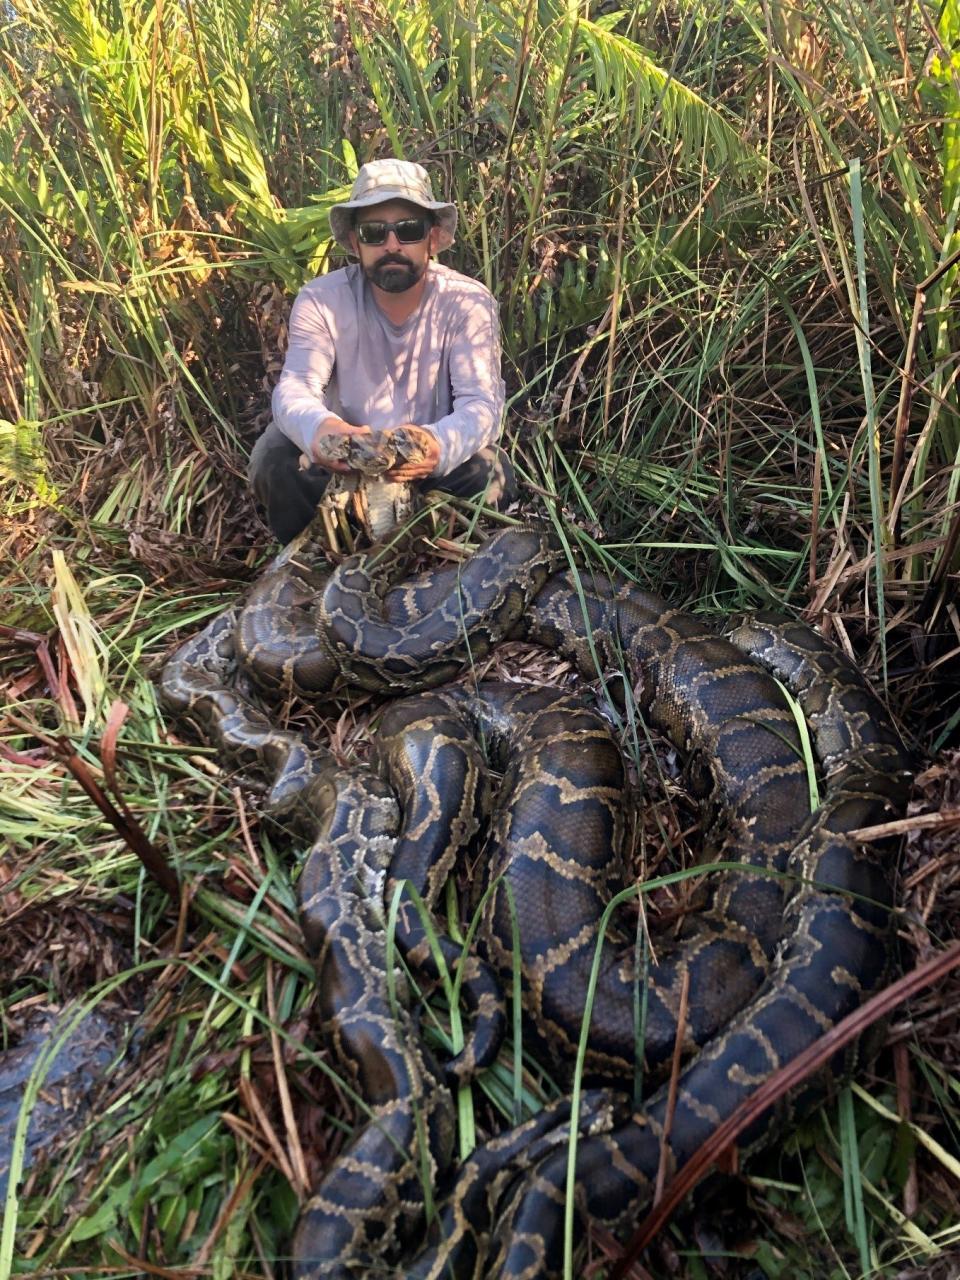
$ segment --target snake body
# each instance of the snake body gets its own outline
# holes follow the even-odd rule
[[[580,1231],[590,1221],[623,1232],[650,1199],[664,1148],[668,1174],[676,1171],[763,1080],[797,1055],[881,985],[888,970],[890,871],[874,850],[859,843],[850,833],[886,820],[904,805],[909,761],[878,701],[852,665],[806,627],[758,619],[743,624],[728,637],[736,653],[759,657],[798,698],[811,729],[821,769],[821,803],[798,824],[786,862],[791,893],[780,916],[780,935],[768,973],[744,1009],[731,1018],[681,1074],[671,1127],[666,1131],[667,1089],[661,1086],[636,1118],[610,1132],[594,1135],[577,1147],[575,1204]],[[687,618],[671,617],[661,604],[626,587],[601,591],[591,599],[593,649],[615,644],[627,654],[631,672],[648,674],[640,703],[674,735],[688,737],[707,712],[694,691],[709,686],[709,677],[695,668],[705,654],[730,662]],[[547,1154],[502,1203],[485,1274],[508,1278],[562,1276],[563,1200],[556,1191],[565,1185],[568,1158],[561,1152]],[[567,590],[551,584],[558,594],[539,598],[532,610],[530,630],[586,665],[584,615]],[[748,1151],[823,1088],[823,1080],[754,1123],[740,1144]],[[732,766],[730,784],[758,771],[759,763],[741,755],[734,741],[720,743],[719,781]],[[757,704],[744,700],[728,725],[747,716],[756,725]],[[851,1055],[839,1055],[830,1066],[836,1076],[846,1075],[852,1067]],[[693,725],[676,716],[674,700],[692,710]],[[788,820],[773,807],[768,821]],[[715,701],[708,718],[717,725]]]
[[[890,883],[882,858],[848,834],[897,814],[904,802],[908,763],[896,732],[854,666],[806,628],[753,619],[725,637],[624,581],[573,580],[547,534],[524,529],[496,535],[455,574],[403,588],[389,585],[402,570],[403,547],[348,558],[323,587],[314,630],[306,599],[318,585],[290,552],[242,611],[223,615],[166,666],[160,684],[165,704],[212,735],[239,766],[260,774],[274,812],[297,812],[314,840],[301,880],[301,920],[321,992],[321,1028],[348,1079],[372,1107],[371,1120],[329,1172],[304,1211],[294,1247],[297,1277],[364,1275],[395,1264],[407,1276],[549,1278],[562,1274],[563,1207],[569,1127],[577,1128],[576,1209],[581,1216],[621,1230],[648,1197],[664,1144],[669,1167],[677,1168],[758,1084],[876,989],[887,970]],[[237,663],[281,692],[340,681],[391,694],[442,685],[505,638],[520,633],[563,652],[589,677],[625,667],[631,688],[619,692],[684,753],[694,789],[705,801],[709,855],[733,868],[713,878],[713,900],[648,969],[644,1067],[655,1072],[677,1040],[681,988],[689,976],[689,1006],[679,1033],[692,1057],[680,1077],[676,1111],[667,1137],[662,1087],[632,1119],[601,1093],[576,1117],[561,1111],[480,1148],[451,1183],[451,1110],[443,1073],[416,1035],[404,982],[392,976],[383,934],[384,902],[397,902],[399,946],[429,971],[429,950],[403,881],[434,905],[461,843],[474,840],[488,802],[476,734],[506,776],[491,818],[490,887],[481,930],[487,961],[505,977],[513,971],[512,909],[517,911],[526,1031],[563,1080],[579,1041],[586,981],[598,946],[600,961],[585,1064],[587,1079],[623,1085],[634,1077],[638,988],[636,923],[617,914],[601,938],[603,906],[621,883],[622,769],[605,722],[570,695],[482,685],[434,692],[396,705],[383,718],[374,764],[391,779],[337,767],[317,749],[277,729],[229,682]],[[503,1017],[488,967],[472,956],[461,963],[478,1022],[472,1041],[445,1073],[462,1079],[494,1053]],[[812,814],[797,727],[777,680],[793,691],[811,728],[821,771],[822,798]],[[419,1258],[410,1245],[421,1228],[426,1178],[450,1184],[447,1201]],[[746,1145],[762,1141],[776,1115],[755,1124]],[[404,830],[394,810],[396,788],[403,792]]]

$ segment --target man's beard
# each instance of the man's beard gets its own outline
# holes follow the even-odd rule
[[[364,268],[364,274],[369,281],[385,292],[394,293],[402,293],[413,287],[422,277],[426,269],[426,262],[420,267],[406,259],[398,258],[384,258],[369,266]]]

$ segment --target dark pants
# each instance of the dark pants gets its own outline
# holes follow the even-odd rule
[[[328,483],[330,472],[315,464],[305,469],[299,467],[300,450],[271,422],[254,444],[248,468],[248,479],[254,494],[264,511],[268,525],[281,543],[286,544],[299,534],[311,520]],[[482,499],[499,510],[507,506],[517,498],[516,480],[511,463],[499,445],[485,447],[445,476],[432,476],[416,483],[415,487],[425,490],[435,489],[457,497]]]

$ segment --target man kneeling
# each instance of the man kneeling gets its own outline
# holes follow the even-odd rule
[[[406,161],[380,160],[361,167],[348,202],[330,209],[331,233],[359,262],[312,280],[299,292],[290,314],[288,351],[272,400],[273,420],[252,449],[249,480],[276,537],[286,544],[310,522],[332,471],[346,471],[345,464],[328,455],[332,438],[405,428],[422,444],[422,459],[398,465],[386,476],[503,506],[516,497],[512,468],[497,444],[504,402],[497,305],[485,286],[433,260],[437,253],[453,244],[458,215],[454,205],[434,200],[429,178],[423,167]]]

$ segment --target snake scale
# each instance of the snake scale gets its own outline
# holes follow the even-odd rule
[[[318,980],[321,1032],[369,1118],[320,1182],[303,1210],[292,1248],[298,1280],[373,1275],[550,1280],[563,1274],[563,1223],[569,1136],[578,1132],[574,1195],[576,1219],[624,1232],[650,1198],[663,1148],[669,1173],[678,1168],[757,1086],[879,987],[888,970],[891,875],[882,853],[850,834],[898,814],[905,803],[909,760],[881,704],[851,663],[805,626],[753,617],[724,636],[623,580],[574,576],[548,533],[525,527],[497,533],[463,565],[404,581],[405,541],[348,557],[325,581],[314,567],[310,530],[280,555],[240,607],[226,611],[175,653],[159,679],[163,703],[221,747],[226,760],[260,782],[267,812],[313,841],[299,883],[301,924]],[[713,895],[705,911],[686,919],[638,975],[636,917],[615,911],[603,929],[604,906],[623,885],[624,783],[620,752],[606,720],[576,694],[516,685],[447,683],[510,636],[523,636],[562,652],[590,679],[607,672],[607,693],[635,708],[683,753],[691,789],[703,800],[706,854],[728,868],[709,877]],[[525,1039],[566,1086],[580,1036],[586,983],[600,948],[579,1109],[564,1097],[524,1124],[486,1142],[456,1169],[450,1082],[468,1077],[495,1056],[505,1020],[499,989],[513,974],[513,911],[518,929]],[[474,850],[486,824],[479,957],[440,937],[474,1020],[464,1050],[441,1065],[418,1033],[411,985],[390,954],[384,915],[397,904],[396,942],[415,977],[437,975],[411,889],[433,908],[461,849]],[[251,677],[271,695],[323,695],[336,685],[407,696],[389,706],[379,722],[371,768],[343,768],[323,749],[271,724],[243,687]],[[816,751],[821,795],[812,813],[797,721],[782,688],[799,702]],[[679,1035],[687,1052],[668,1133],[663,1065]],[[641,1066],[653,1086],[640,1112],[628,1100],[636,1069],[639,989],[646,993]],[[741,1145],[757,1146],[784,1117],[786,1103],[754,1124]],[[488,764],[504,774],[495,798],[486,779]],[[689,978],[689,1004],[679,1028],[680,992]],[[830,1064],[835,1076],[850,1070],[849,1055]],[[433,1194],[441,1204],[424,1224]]]

